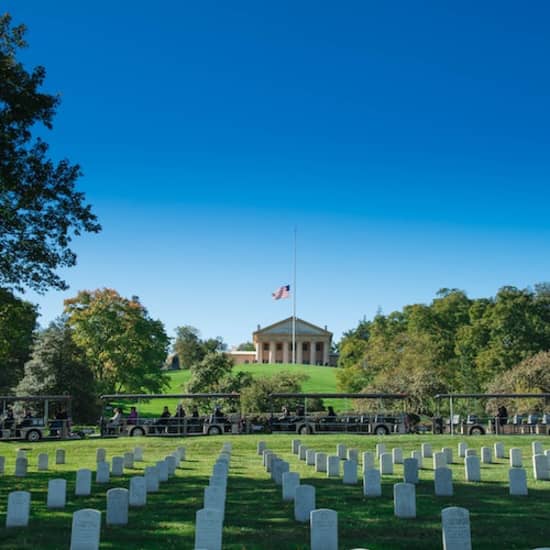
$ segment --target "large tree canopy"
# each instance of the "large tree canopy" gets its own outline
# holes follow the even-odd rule
[[[12,27],[10,14],[0,15],[0,286],[21,290],[28,287],[40,292],[49,287],[64,289],[67,285],[56,272],[57,268],[75,266],[76,257],[70,246],[72,237],[83,232],[98,232],[100,227],[83,194],[75,190],[75,183],[80,175],[80,166],[71,164],[65,159],[57,163],[48,158],[48,145],[39,138],[33,138],[33,130],[37,125],[51,130],[55,110],[59,103],[59,97],[40,92],[45,76],[45,69],[39,66],[28,72],[15,57],[19,49],[26,47],[24,39],[25,29],[23,25]]]
[[[168,377],[159,370],[165,362],[169,345],[169,340],[161,321],[152,319],[137,297],[126,299],[110,288],[92,291],[82,291],[74,298],[65,301],[65,311],[68,316],[68,323],[72,327],[74,340],[84,351],[93,373],[100,392],[109,393],[125,391],[131,393],[160,392],[168,383]]]

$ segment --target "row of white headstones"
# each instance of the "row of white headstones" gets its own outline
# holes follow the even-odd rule
[[[182,461],[186,460],[186,447],[178,447],[174,452],[152,466],[145,466],[144,476],[133,476],[130,480],[129,490],[125,488],[113,488],[107,491],[106,525],[127,525],[129,508],[146,506],[148,493],[159,492],[160,482],[165,482],[175,475],[177,469]],[[92,509],[83,509],[73,513],[70,550],[91,550],[100,547],[101,511]],[[112,457],[111,464],[106,461],[106,451],[102,448],[96,450],[96,482],[104,484],[110,482],[110,476],[118,477],[124,475],[124,468],[134,469],[134,461],[143,462],[143,449],[137,446],[133,452],[125,453],[123,457],[116,456]],[[31,508],[31,494],[26,491],[12,491],[8,496],[6,523],[7,528],[28,526]],[[66,504],[67,479],[52,479],[48,483],[47,505],[48,509],[63,509]],[[81,469],[76,472],[75,496],[87,496],[91,494],[92,471],[88,469]],[[16,460],[16,475],[23,478],[27,472],[27,458],[24,451],[19,451]],[[65,464],[65,450],[57,450],[56,455],[56,464]]]
[[[453,496],[452,470],[446,466],[453,463],[452,448],[443,448],[441,452],[433,453],[431,444],[423,443],[421,451],[413,451],[410,459],[403,459],[402,448],[395,448],[388,454],[384,444],[376,445],[376,456],[379,461],[379,469],[375,469],[375,453],[366,451],[362,454],[363,464],[363,494],[367,497],[382,497],[381,475],[392,475],[394,464],[404,464],[404,483],[394,484],[394,515],[399,518],[416,518],[416,485],[419,480],[418,471],[422,466],[424,458],[433,458],[435,496]],[[268,449],[264,440],[257,445],[257,453],[262,456],[264,466],[276,484],[282,486],[282,499],[294,502],[295,521],[310,522],[310,538],[311,550],[337,550],[338,544],[337,511],[325,509],[316,509],[315,486],[301,485],[299,473],[290,471],[290,464]],[[342,444],[337,445],[336,454],[332,456],[308,448],[298,440],[292,440],[292,453],[321,473],[326,473],[328,477],[340,477],[340,466],[343,462],[343,483],[353,485],[358,483],[357,474],[359,453],[358,449],[348,449]],[[470,520],[468,510],[456,507],[442,509],[442,537],[445,550],[463,550],[471,548]],[[510,495],[527,495],[526,471],[522,469],[522,449],[510,449],[510,462],[512,467],[509,472]],[[550,479],[550,450],[544,454],[541,442],[533,442],[532,447],[533,454],[532,459],[535,479]],[[480,463],[474,449],[468,449],[466,443],[460,442],[458,446],[459,456],[464,457],[466,481],[480,481]],[[492,464],[491,448],[483,447],[481,451],[484,464]],[[505,458],[505,451],[503,443],[495,443],[495,455],[499,458]]]

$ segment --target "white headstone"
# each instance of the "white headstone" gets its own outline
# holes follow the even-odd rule
[[[482,463],[487,464],[491,464],[492,462],[492,449],[489,447],[482,447],[481,450],[481,459]]]
[[[382,495],[381,480],[381,475],[379,470],[375,469],[368,469],[363,474],[363,492],[364,496],[369,497],[379,497]]]
[[[28,458],[27,454],[27,450],[23,449],[18,449],[17,452],[16,459],[21,458]]]
[[[362,469],[363,473],[368,470],[373,469],[375,466],[375,457],[374,453],[367,451],[362,453]]]
[[[106,449],[102,448],[98,448],[96,451],[96,462],[105,462],[106,460]]]
[[[126,525],[128,522],[128,517],[129,495],[128,490],[123,488],[114,488],[107,491],[107,502],[106,521],[107,525]]]
[[[396,517],[405,519],[410,518],[416,518],[416,496],[415,485],[406,483],[398,483],[393,486],[394,498],[394,513]]]
[[[543,454],[543,447],[542,442],[538,441],[534,441],[533,443],[532,441],[532,454],[533,456],[537,454]]]
[[[257,446],[257,453],[258,455],[262,455],[264,450],[267,448],[266,442],[264,441],[258,441]]]
[[[292,448],[292,453],[296,455],[299,453],[299,447],[301,443],[301,441],[297,439],[293,439],[291,444]]]
[[[316,451],[313,449],[307,449],[306,454],[306,464],[310,466],[314,466],[315,464],[315,459]]]
[[[448,447],[444,447],[441,451],[442,452],[445,454],[447,464],[450,465],[453,463],[453,452],[452,448]]]
[[[459,442],[458,445],[458,456],[461,458],[465,458],[466,454],[466,451],[468,447],[468,444],[465,442]]]
[[[222,475],[227,476],[228,474],[229,467],[228,467],[227,463],[221,462],[216,462],[214,465],[213,470],[213,474],[218,475]],[[275,460],[281,460],[276,457],[276,455],[271,455],[270,465],[270,469],[272,472],[273,468],[273,464]]]
[[[159,482],[158,471],[156,467],[152,466],[147,466],[145,469],[145,477],[147,493],[148,492],[154,493],[159,491]]]
[[[295,490],[300,484],[300,477],[298,473],[292,472],[284,472],[282,478],[283,484],[282,493],[284,501],[290,501],[294,500]]]
[[[477,456],[477,451],[474,449],[466,449],[465,457],[473,456]]]
[[[533,476],[535,480],[550,480],[550,472],[549,468],[548,459],[545,454],[535,454],[532,458],[533,472]]]
[[[434,492],[436,496],[444,496],[446,497],[453,496],[453,492],[452,469],[445,467],[441,468],[436,468],[434,475]]]
[[[315,468],[316,472],[326,473],[327,469],[327,457],[326,453],[318,452],[315,455]]]
[[[178,447],[177,450],[178,453],[181,461],[185,461],[186,459],[186,448],[184,447]]]
[[[101,522],[101,515],[100,511],[92,509],[83,509],[73,513],[71,536],[70,550],[99,550]]]
[[[157,461],[156,465],[158,477],[160,482],[167,482],[169,478],[168,471],[168,467],[167,463],[163,460],[159,461]]]
[[[526,470],[519,468],[509,468],[509,494],[512,496],[527,496],[528,494],[527,481]]]
[[[281,459],[278,463],[274,473],[274,477],[273,479],[275,483],[279,486],[283,485],[282,484],[282,478],[284,474],[284,473],[289,472],[290,468],[290,467],[289,463]]]
[[[169,478],[175,475],[176,470],[177,466],[177,462],[176,458],[172,455],[170,455],[165,457],[165,461],[167,466]]]
[[[523,466],[522,459],[522,450],[519,448],[511,448],[509,453],[510,465],[511,467],[515,467],[520,468]]]
[[[471,539],[469,514],[468,509],[456,507],[450,507],[442,510],[442,528],[443,550],[471,550]]]
[[[300,444],[299,447],[298,451],[299,459],[303,461],[307,460],[306,459],[307,446]]]
[[[66,488],[67,484],[65,479],[53,479],[48,481],[47,508],[64,508],[66,503]]]
[[[66,454],[64,449],[57,449],[56,452],[56,464],[60,465],[65,464],[65,458]]]
[[[501,459],[505,458],[505,449],[503,443],[497,442],[494,445],[494,452],[495,456],[497,459]]]
[[[403,452],[401,448],[393,448],[392,451],[392,458],[393,464],[403,464]]]
[[[134,456],[133,452],[125,452],[123,456],[123,467],[129,469],[133,469],[134,467]]]
[[[275,456],[275,455],[272,451],[266,450],[263,455],[263,462],[266,472],[270,472],[271,470],[271,462]]]
[[[309,522],[310,516],[310,512],[316,508],[315,503],[315,487],[308,485],[299,485],[296,489],[294,503],[295,520],[304,523]]]
[[[467,456],[465,459],[465,477],[466,481],[475,482],[480,482],[481,478],[480,459],[476,456]]]
[[[408,458],[404,460],[404,482],[407,483],[418,484],[419,481],[418,464],[417,460],[413,458]]]
[[[110,466],[108,462],[98,462],[96,466],[96,483],[109,483],[110,479]]]
[[[357,468],[357,463],[352,460],[346,460],[343,464],[343,483],[347,485],[355,485],[358,483]]]
[[[327,461],[327,477],[340,477],[340,465],[341,459],[337,456],[328,456]]]
[[[393,475],[393,467],[392,454],[388,453],[383,453],[380,457],[380,471],[381,475]]]
[[[214,475],[210,477],[209,484],[210,486],[214,486],[219,487],[223,490],[225,495],[227,488],[227,477],[219,475]]]
[[[89,496],[91,493],[92,471],[88,469],[81,469],[76,472],[75,495],[78,496]]]
[[[28,462],[27,458],[23,457],[20,457],[16,459],[15,470],[15,476],[18,477],[25,477],[27,473]]]
[[[40,453],[38,456],[38,470],[41,471],[47,471],[48,469],[48,454],[46,453]]]
[[[310,550],[338,550],[338,516],[336,511],[327,509],[317,509],[310,512]]]
[[[437,452],[433,453],[433,469],[435,470],[438,468],[446,467],[447,465],[447,457],[445,453],[441,452]]]
[[[138,507],[145,506],[147,501],[147,487],[145,477],[141,476],[133,476],[130,481],[129,502],[129,506]]]
[[[143,460],[143,448],[138,446],[139,447],[135,447],[133,452],[134,456],[134,460],[137,462],[142,462]]]
[[[413,458],[417,460],[419,470],[423,468],[423,459],[421,451],[417,450],[415,450],[411,452],[411,458]]]
[[[214,486],[209,486],[204,489],[204,509],[215,509],[220,511],[222,516],[222,522],[224,517],[225,509],[225,494],[224,490],[220,487]]]
[[[425,458],[432,458],[432,448],[431,444],[427,443],[422,443],[421,447],[422,457]]]
[[[381,455],[386,452],[386,448],[385,444],[381,443],[377,443],[379,444],[376,444],[376,455],[377,459],[380,459]]]
[[[118,456],[114,456],[112,459],[111,464],[111,475],[114,476],[118,477],[123,475],[124,467],[124,461],[123,457]]]
[[[343,460],[345,460],[347,457],[347,449],[345,445],[341,444],[337,444],[336,449],[336,453],[339,458]]]
[[[349,448],[347,452],[347,460],[352,460],[356,462],[358,465],[359,461],[359,453],[358,449],[353,448]]]
[[[8,503],[6,521],[6,528],[17,527],[24,527],[28,526],[30,509],[31,493],[24,491],[15,491],[8,494]]]
[[[217,509],[202,509],[196,512],[195,531],[195,549],[210,550],[222,550],[222,529],[223,523],[221,511]]]

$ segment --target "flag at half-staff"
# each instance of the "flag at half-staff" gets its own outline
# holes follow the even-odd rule
[[[276,300],[288,298],[290,297],[290,285],[283,285],[274,292],[272,294],[273,299]]]

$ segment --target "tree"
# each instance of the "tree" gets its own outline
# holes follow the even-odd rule
[[[25,375],[16,388],[17,395],[60,395],[67,394],[73,396],[72,409],[72,419],[81,422],[92,422],[97,420],[99,412],[96,386],[92,371],[88,365],[84,351],[74,343],[71,329],[63,318],[59,318],[46,329],[39,334],[34,345],[31,359],[25,364]]]
[[[45,78],[45,69],[40,66],[28,72],[16,58],[17,51],[27,46],[24,40],[25,29],[23,25],[12,27],[10,14],[0,15],[0,287],[23,290],[25,286],[42,293],[49,287],[64,289],[68,286],[55,271],[59,268],[75,266],[76,256],[70,247],[73,236],[86,232],[98,232],[101,228],[83,194],[75,190],[75,182],[81,174],[79,165],[72,165],[66,159],[56,163],[48,158],[48,145],[39,138],[33,139],[32,129],[39,124],[50,130],[60,97],[39,92]]]
[[[109,393],[125,391],[134,393],[159,392],[168,384],[168,377],[160,371],[166,359],[169,341],[161,321],[152,319],[144,307],[135,296],[130,299],[123,298],[113,289],[102,289],[93,291],[82,291],[74,298],[65,301],[65,312],[68,316],[68,324],[73,330],[74,341],[84,350],[100,392]]]
[[[246,342],[239,344],[237,348],[237,351],[255,351],[256,348],[254,343],[250,342]]]
[[[37,306],[14,296],[10,291],[0,288],[0,392],[4,394],[10,392],[23,376],[25,362],[30,358],[37,318]]]
[[[210,353],[221,351],[225,351],[226,345],[221,337],[211,338],[204,340],[201,339],[199,330],[193,326],[187,325],[176,328],[176,337],[173,348],[178,357],[181,369],[189,369],[195,364],[200,362]]]

